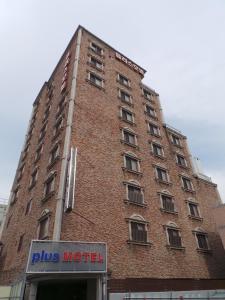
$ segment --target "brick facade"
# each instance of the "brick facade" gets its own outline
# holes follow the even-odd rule
[[[188,150],[186,137],[176,130],[164,124],[158,93],[142,84],[142,75],[130,66],[115,57],[115,50],[84,29],[82,34],[72,132],[70,144],[78,149],[75,197],[75,206],[73,210],[63,214],[61,240],[98,241],[106,242],[108,246],[108,271],[111,279],[139,278],[172,279],[179,278],[200,279],[211,279],[224,278],[225,272],[224,261],[225,255],[221,240],[216,229],[211,210],[220,203],[216,185],[208,180],[200,178],[193,170],[190,154]],[[18,183],[14,183],[13,191],[19,183],[18,198],[9,208],[2,237],[4,246],[1,258],[2,271],[0,277],[0,283],[5,284],[13,282],[23,273],[27,259],[30,240],[38,237],[39,220],[43,212],[49,212],[49,226],[48,239],[52,239],[64,141],[75,51],[77,36],[76,32],[60,60],[49,81],[45,83],[34,103],[34,113],[29,130],[33,129],[28,137],[30,146],[24,159],[18,164],[25,163],[23,173]],[[131,222],[138,219],[147,232],[146,243],[132,241]],[[129,183],[139,185],[144,196],[144,203],[133,203],[127,199],[127,187]],[[168,243],[167,227],[177,229],[181,238],[181,247],[172,247]],[[44,185],[51,171],[55,171],[54,191],[44,198]],[[197,249],[196,233],[203,229],[208,242],[208,249]],[[160,195],[167,195],[173,199],[174,211],[167,212],[162,206]],[[68,70],[67,88],[63,95],[60,90],[68,52],[70,59]],[[125,155],[135,158],[139,166],[138,170],[131,172],[124,165]],[[59,158],[49,165],[50,152],[58,142],[60,146]],[[102,89],[90,82],[89,73],[95,74],[105,81]],[[123,129],[135,135],[136,145],[124,142]],[[163,181],[156,178],[156,167],[167,171],[168,179]],[[163,147],[163,157],[153,155],[152,142]],[[29,189],[30,177],[36,166],[38,169],[37,183]],[[97,69],[89,63],[90,56],[103,63],[103,70]],[[192,190],[187,191],[182,188],[182,177],[189,179],[192,184]],[[64,123],[54,138],[54,129],[60,114]],[[188,206],[192,202],[198,209],[199,216],[191,216]],[[125,76],[130,81],[130,86],[124,86],[118,80],[118,74]],[[132,121],[123,121],[122,109],[133,114]],[[94,52],[90,47],[91,41],[103,49],[101,55]],[[187,164],[181,167],[176,161],[177,154],[185,158]],[[131,104],[121,100],[121,91],[131,96]],[[149,123],[159,128],[159,134],[151,134]],[[35,160],[36,152],[42,142],[43,148],[40,158]],[[47,121],[46,134],[40,143],[40,133]],[[146,104],[155,111],[155,115],[149,116],[146,112]],[[142,92],[144,87],[151,95],[151,100],[146,99]],[[20,237],[24,234],[21,250],[17,251]],[[31,210],[25,215],[27,204],[32,199]],[[174,145],[171,140],[175,136],[181,145]],[[61,100],[65,95],[64,106]],[[45,112],[49,107],[49,114]]]

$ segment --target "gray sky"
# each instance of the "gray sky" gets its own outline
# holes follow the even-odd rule
[[[110,1],[92,0],[61,0],[0,0],[0,38],[1,42],[0,53],[0,102],[0,136],[1,140],[0,155],[0,198],[8,198],[29,119],[33,102],[45,80],[47,80],[78,25],[80,24],[126,55],[147,70],[144,82],[159,92],[167,123],[179,129],[188,137],[189,145],[193,155],[197,156],[201,159],[206,175],[210,176],[217,183],[224,202],[225,200],[225,187],[224,183],[225,167],[225,119],[224,115],[225,101],[225,0],[138,0],[116,0]]]

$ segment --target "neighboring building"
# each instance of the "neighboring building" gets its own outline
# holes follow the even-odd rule
[[[219,205],[214,209],[213,213],[214,213],[215,220],[217,227],[217,229],[220,235],[223,244],[224,250],[225,248],[225,205],[224,203]]]
[[[181,295],[200,295],[205,296],[210,291],[225,288],[225,253],[213,219],[212,208],[221,203],[216,186],[210,178],[200,173],[192,162],[186,138],[181,132],[164,123],[158,93],[141,82],[145,73],[144,69],[83,28],[79,26],[48,81],[43,86],[33,105],[33,111],[13,186],[1,241],[2,245],[0,284],[13,285],[18,290],[17,283],[25,289],[25,299],[72,299],[72,295],[80,299],[105,299],[108,293],[110,300],[137,297],[151,297],[153,292],[160,297],[176,298]],[[33,242],[28,258],[31,239],[44,240]]]
[[[2,224],[2,223],[5,216],[6,211],[7,207],[7,205],[4,201],[4,203],[0,203],[0,229]]]

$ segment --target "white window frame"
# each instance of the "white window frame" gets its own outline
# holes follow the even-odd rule
[[[134,132],[127,128],[123,128],[122,131],[122,141],[128,144],[129,145],[137,146],[138,145],[137,140],[137,136]],[[129,134],[134,136],[134,144],[132,143],[127,142],[125,139],[125,134],[124,134],[125,132]]]
[[[95,53],[100,56],[102,56],[104,52],[104,50],[97,42],[93,41],[91,41],[90,44],[90,49]],[[99,50],[101,51],[96,51],[97,48],[101,49]]]
[[[173,133],[170,133],[170,138],[171,142],[174,146],[181,147],[182,147],[182,145],[181,138],[177,135]],[[177,143],[176,141],[175,143],[173,137],[175,137],[175,139],[179,142]]]
[[[165,156],[164,149],[162,145],[156,142],[152,141],[151,144],[151,151],[153,155],[159,157],[164,158]],[[162,154],[161,155],[157,154],[154,153],[154,146],[159,147],[160,147]]]
[[[142,244],[150,244],[148,234],[148,224],[149,224],[142,216],[138,215],[133,215],[127,220],[129,221],[128,225],[129,233],[129,242],[133,243]],[[146,234],[146,241],[139,241],[133,240],[132,233],[132,223],[135,223],[144,225]]]
[[[139,205],[143,206],[145,203],[144,196],[144,192],[143,187],[141,187],[138,183],[130,181],[129,182],[125,182],[126,194],[126,201],[135,205]],[[133,201],[132,202],[129,198],[129,186],[131,186],[135,188],[140,189],[140,192],[142,196],[142,201],[141,203]]]
[[[155,175],[157,180],[164,183],[170,183],[170,177],[168,171],[168,170],[163,167],[159,166],[155,166]],[[156,170],[161,170],[165,172],[166,176],[166,180],[162,179],[160,179],[158,175],[158,171]]]
[[[190,199],[185,202],[187,202],[187,206],[189,214],[189,215],[191,218],[202,219],[201,214],[199,207],[199,203],[198,203],[193,200],[190,200]],[[194,205],[197,207],[198,214],[197,216],[192,214],[191,211],[190,206],[191,205],[189,204]]]
[[[194,188],[193,184],[190,178],[182,175],[181,178],[182,187],[185,191],[194,192],[195,191]],[[191,188],[191,189],[185,187],[184,180],[188,180],[190,182]]]
[[[40,218],[39,218],[38,222],[37,239],[43,240],[48,239],[49,235],[49,229],[51,213],[49,213],[51,212],[47,209],[43,211]],[[40,236],[41,222],[45,221],[43,220],[47,220],[45,231],[45,235],[41,238]]]
[[[122,101],[129,104],[132,104],[133,100],[132,102],[132,96],[128,93],[125,91],[121,89],[118,89],[118,95],[121,100]],[[122,93],[123,93],[128,96],[129,99],[127,100],[122,98]]]
[[[186,158],[185,157],[185,156],[179,153],[176,153],[176,157],[175,155],[177,164],[178,165],[181,167],[188,167]],[[179,161],[178,156],[183,158],[184,160],[184,165],[179,163]]]
[[[129,88],[131,87],[131,83],[129,79],[124,75],[120,73],[118,73],[117,76],[117,81],[124,86]]]
[[[208,233],[200,228],[198,228],[193,231],[195,237],[197,248],[197,250],[205,252],[203,251],[207,251],[206,252],[211,250],[208,238]],[[207,247],[208,248],[200,248],[199,243],[199,241],[197,235],[204,235],[206,239]]]
[[[146,99],[150,101],[152,101],[152,93],[147,89],[142,87],[142,93],[145,99]],[[149,96],[145,95],[145,91],[144,93],[145,90]]]
[[[97,69],[102,71],[104,67],[104,65],[102,61],[98,59],[94,56],[89,56],[88,61],[91,66]],[[95,64],[93,61],[93,60],[96,62]]]
[[[129,171],[131,172],[135,172],[140,173],[140,159],[138,159],[135,155],[127,153],[124,153],[124,168]],[[137,163],[137,170],[135,170],[127,168],[126,163],[126,157],[127,157],[136,161]]]
[[[135,122],[134,117],[134,113],[125,107],[121,107],[120,112],[120,116],[123,121],[131,124],[134,124],[134,120]],[[123,111],[131,115],[131,119],[132,119],[131,121],[123,118]]]
[[[93,72],[88,72],[88,81],[94,85],[100,88],[104,88],[104,79],[100,76],[97,74]],[[93,76],[100,82],[98,83],[97,84],[95,80],[94,82],[91,78],[91,76]]]
[[[157,125],[153,123],[149,122],[148,121],[149,133],[154,136],[159,137],[161,136],[160,127]],[[153,131],[152,133],[151,131],[151,125],[153,129],[154,128],[155,128]],[[157,133],[153,132],[156,131],[154,130],[157,129]]]
[[[156,111],[154,107],[148,104],[145,105],[145,110],[146,114],[148,117],[157,118],[157,116]],[[154,114],[148,113],[148,108],[150,108],[150,111],[154,112],[152,113]]]
[[[183,244],[182,235],[181,237],[181,232],[180,228],[175,224],[177,223],[172,222],[168,222],[167,225],[165,225],[166,232],[167,246],[171,248],[177,249],[181,249],[184,248]],[[174,230],[178,232],[178,236],[179,236],[181,241],[181,245],[180,246],[172,245],[170,242],[168,230]]]
[[[174,197],[168,193],[162,192],[158,195],[160,195],[160,199],[161,209],[169,213],[175,213],[177,212],[175,204]],[[163,197],[166,197],[171,198],[174,208],[174,210],[168,210],[164,207],[163,202]]]

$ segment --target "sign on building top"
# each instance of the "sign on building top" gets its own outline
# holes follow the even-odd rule
[[[115,57],[119,60],[123,62],[129,66],[129,67],[137,72],[143,76],[144,76],[145,71],[137,65],[125,57],[121,54],[117,52],[115,52]]]

